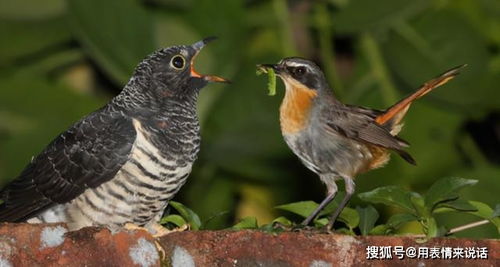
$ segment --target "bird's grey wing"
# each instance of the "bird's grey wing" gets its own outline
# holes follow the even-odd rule
[[[0,221],[8,221],[13,222],[25,220],[58,203],[66,203],[77,197],[88,188],[94,188],[113,178],[118,171],[127,160],[136,136],[136,133],[131,120],[117,113],[112,113],[96,111],[74,125],[55,139],[37,156],[30,162],[20,175],[2,190],[0,196],[3,202],[0,206]]]
[[[344,109],[346,108],[355,113],[362,114],[371,118],[374,119],[380,115],[384,113],[383,111],[359,106],[351,105],[345,105]]]
[[[396,136],[393,136],[388,129],[383,126],[376,123],[374,119],[379,112],[375,110],[371,110],[364,108],[346,106],[341,108],[331,109],[324,111],[323,120],[322,124],[326,126],[326,131],[333,131],[333,132],[354,140],[389,149],[394,150],[406,160],[410,163],[415,164],[414,159],[403,149],[409,146],[407,142]]]

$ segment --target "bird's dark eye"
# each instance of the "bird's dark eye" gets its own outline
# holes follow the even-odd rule
[[[294,71],[294,74],[297,76],[301,76],[306,73],[306,68],[304,67],[296,67]]]
[[[182,70],[183,69],[185,65],[185,61],[184,57],[180,55],[173,56],[170,63],[172,67],[178,70]]]

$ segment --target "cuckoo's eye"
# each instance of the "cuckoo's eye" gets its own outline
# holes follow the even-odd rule
[[[172,58],[170,63],[172,67],[178,70],[182,70],[185,66],[185,62],[186,62],[184,57],[180,55],[176,55],[173,57]]]

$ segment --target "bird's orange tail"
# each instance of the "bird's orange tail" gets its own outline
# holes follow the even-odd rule
[[[463,65],[458,66],[447,71],[438,77],[431,80],[425,83],[414,93],[407,97],[401,100],[389,108],[382,114],[376,118],[376,122],[382,126],[390,121],[391,125],[398,125],[406,113],[412,102],[421,97],[425,95],[434,89],[446,83],[457,75],[458,75],[460,69],[466,66],[466,64]]]

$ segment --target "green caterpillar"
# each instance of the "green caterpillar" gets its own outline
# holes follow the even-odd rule
[[[263,73],[267,73],[268,75],[268,82],[267,86],[268,90],[268,95],[270,96],[274,96],[276,93],[276,75],[273,69],[269,68],[268,69],[262,68],[258,68],[256,73],[257,75],[261,75]]]

